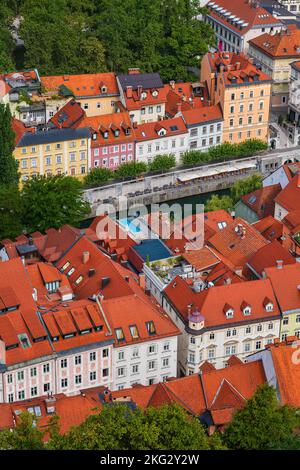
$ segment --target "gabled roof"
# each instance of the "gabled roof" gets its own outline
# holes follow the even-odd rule
[[[219,105],[214,105],[212,106],[207,106],[199,108],[187,110],[183,110],[182,113],[183,118],[188,128],[193,126],[217,121],[219,122],[223,121],[223,117],[221,109]]]
[[[118,75],[118,79],[123,90],[125,90],[127,86],[131,86],[133,90],[137,90],[140,85],[144,90],[151,90],[157,88],[163,88],[163,83],[159,74],[160,73],[132,73],[130,74],[122,74]]]
[[[97,147],[100,145],[109,145],[111,144],[116,145],[121,143],[132,142],[134,141],[135,135],[128,112],[124,111],[125,112],[116,112],[111,114],[100,116],[88,117],[86,116],[78,122],[74,124],[74,128],[89,128],[93,136],[91,143],[92,147]],[[115,136],[115,130],[119,130],[119,135]],[[104,133],[107,133],[107,138],[104,137]],[[96,140],[94,137],[96,134]],[[127,133],[124,131],[127,130]]]
[[[73,99],[69,100],[49,121],[57,128],[68,128],[72,127],[86,115],[80,104]]]
[[[248,194],[241,197],[242,202],[254,212],[256,213],[259,219],[264,218],[270,215],[273,216],[274,212],[275,205],[274,200],[281,190],[280,184],[274,184],[276,185],[267,186],[256,190]]]
[[[185,322],[188,323],[188,306],[193,304],[193,308],[197,308],[205,319],[204,328],[226,327],[228,325],[252,321],[260,321],[264,319],[275,317],[280,317],[280,313],[272,287],[270,280],[263,280],[243,282],[226,285],[211,287],[200,292],[194,292],[183,279],[177,277],[165,288],[164,293],[171,304],[177,311]],[[244,315],[241,306],[244,300],[251,305],[251,311],[250,315]],[[264,300],[267,295],[273,303],[273,311],[267,311],[264,304]],[[233,310],[233,317],[226,317],[225,312],[230,309]]]
[[[90,98],[94,97],[118,96],[119,92],[116,78],[114,73],[98,73],[94,74],[67,75],[55,76],[49,76],[41,77],[41,82],[46,91],[53,91],[60,93],[62,87],[69,89],[75,98],[79,98],[83,97]],[[104,85],[107,89],[106,92],[102,92],[101,90]]]
[[[151,122],[138,125],[135,129],[135,133],[137,142],[139,142],[156,139],[170,137],[178,135],[188,133],[187,129],[182,117],[178,117],[173,119],[163,120],[158,122]],[[165,130],[164,135],[159,135],[160,130]]]
[[[209,238],[208,245],[214,248],[233,263],[237,268],[243,266],[254,253],[259,249],[267,244],[267,242],[263,236],[252,226],[238,216],[232,223],[227,225],[223,230]]]
[[[277,265],[277,261],[281,261],[284,265],[296,263],[296,260],[276,239],[267,245],[259,249],[249,260],[247,264],[261,277],[266,268],[272,267]]]
[[[266,216],[268,217],[264,218],[253,224],[253,226],[257,230],[263,235],[266,240],[271,241],[278,239],[283,235],[284,229],[283,222],[279,221],[272,216]]]
[[[275,198],[275,202],[284,208],[289,212],[294,210],[299,209],[300,201],[300,174],[296,174],[290,182]]]
[[[265,33],[260,36],[254,38],[249,41],[251,45],[260,50],[260,52],[269,56],[273,58],[295,58],[300,57],[300,31],[296,25],[288,25],[286,29],[281,31],[274,34]]]
[[[286,265],[279,269],[275,267],[266,268],[265,270],[267,278],[271,281],[277,300],[280,306],[282,312],[285,312],[299,310],[299,314],[300,312],[300,263],[293,263],[295,264]]]
[[[105,299],[119,297],[128,295],[132,292],[128,284],[119,273],[113,261],[107,256],[94,244],[85,236],[83,236],[75,242],[57,263],[57,267],[65,274],[67,275],[71,286],[78,299],[82,299],[99,294],[103,295]]]
[[[2,263],[0,263],[0,309],[6,307],[18,307],[14,310],[5,312],[0,315],[0,338],[4,341],[6,348],[6,364],[11,365],[47,355],[52,353],[52,349],[48,340],[46,331],[37,314],[37,307],[33,299],[33,289],[25,268],[20,258],[16,258]]]
[[[103,301],[102,305],[113,333],[116,342],[114,346],[119,347],[125,345],[147,341],[156,340],[159,338],[168,337],[180,334],[180,331],[164,312],[150,303],[147,298],[142,295],[131,294],[126,296],[108,299]],[[116,333],[116,329],[122,329],[123,339],[119,340]],[[135,326],[137,334],[133,336],[130,330],[130,326]],[[147,325],[152,322],[153,327],[150,334]]]
[[[208,16],[210,16],[225,26],[241,36],[245,35],[250,29],[264,26],[280,26],[281,22],[269,13],[257,3],[245,0],[237,0],[233,2],[229,0],[218,0],[215,2],[209,1],[206,6],[209,10]]]
[[[87,128],[74,129],[68,128],[70,129],[51,129],[44,131],[28,132],[24,134],[18,142],[17,147],[22,147],[38,145],[50,143],[62,142],[72,140],[85,139],[90,137],[90,130]]]

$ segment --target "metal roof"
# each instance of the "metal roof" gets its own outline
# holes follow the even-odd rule
[[[127,86],[131,86],[135,91],[140,85],[144,89],[163,88],[163,83],[159,74],[160,73],[147,73],[143,74],[139,73],[133,74],[122,74],[117,77],[123,90],[125,90]]]
[[[18,143],[17,147],[26,147],[26,146],[43,144],[73,140],[90,137],[91,133],[88,127],[83,128],[75,129],[52,129],[44,131],[29,132],[24,134]]]

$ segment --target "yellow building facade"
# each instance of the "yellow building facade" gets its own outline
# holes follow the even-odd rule
[[[43,131],[29,132],[23,134],[14,151],[14,156],[19,164],[19,171],[21,175],[21,181],[25,181],[29,178],[39,174],[48,176],[52,175],[61,174],[69,175],[82,178],[87,174],[90,167],[91,157],[91,144],[90,131],[86,128],[80,129],[64,129]]]

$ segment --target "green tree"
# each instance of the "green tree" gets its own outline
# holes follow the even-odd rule
[[[296,409],[288,406],[281,406],[278,401],[276,395],[276,390],[270,386],[265,384],[258,388],[252,399],[249,399],[245,407],[236,413],[231,423],[226,430],[224,440],[230,449],[242,450],[262,450],[279,449],[285,446],[292,448],[299,445],[299,439],[294,431],[299,429],[300,419]]]
[[[176,159],[174,155],[172,154],[167,154],[163,155],[159,155],[155,156],[153,160],[149,165],[150,172],[151,171],[166,171],[176,166]]]
[[[183,164],[188,166],[200,164],[209,160],[210,158],[208,152],[203,152],[196,150],[192,150],[185,152],[182,158],[182,160]]]
[[[82,450],[170,450],[209,449],[208,437],[198,419],[190,416],[179,406],[164,406],[157,408],[150,408],[145,411],[140,409],[132,410],[127,405],[115,404],[111,406],[105,406],[101,413],[91,416],[79,426],[74,428],[59,440],[53,448],[61,449]]]
[[[0,186],[0,240],[7,238],[13,239],[17,236],[21,234],[23,227],[21,222],[22,210],[20,194],[18,187],[15,185],[11,186]]]
[[[65,224],[69,224],[77,226],[84,217],[89,214],[90,210],[89,204],[83,200],[82,189],[82,185],[78,179],[70,176],[55,175],[50,177],[38,176],[25,182],[21,194],[23,213],[23,223],[26,228],[27,232],[30,232],[38,230],[42,232],[51,227],[58,228]]]
[[[43,433],[36,428],[37,424],[36,419],[31,413],[25,412],[18,416],[19,420],[18,425],[11,430],[5,430],[0,432],[0,450],[40,450],[44,449],[43,438]]]
[[[120,165],[115,173],[118,178],[122,178],[123,179],[132,177],[136,177],[141,175],[147,171],[147,166],[145,163],[141,162],[129,162],[121,165]]]
[[[211,196],[211,198],[206,202],[205,206],[205,210],[206,212],[219,210],[223,209],[224,210],[229,211],[233,208],[234,204],[232,199],[231,197],[226,195],[222,196],[220,196],[215,194]]]
[[[18,164],[13,155],[13,152],[15,144],[15,134],[12,128],[12,119],[10,109],[8,105],[0,104],[0,185],[10,186],[11,185],[18,184],[19,177],[18,170]]]
[[[251,193],[251,192],[256,190],[262,188],[262,175],[257,173],[255,173],[249,177],[235,182],[231,189],[230,194],[233,201],[235,203],[239,201],[243,195]]]
[[[94,168],[85,176],[84,181],[84,185],[88,187],[92,187],[100,185],[108,181],[113,178],[113,174],[112,171],[106,168]]]
[[[84,73],[105,71],[104,50],[100,42],[91,31],[89,24],[93,8],[93,2],[87,2],[86,7],[82,1],[54,0],[50,1],[44,0],[37,1],[33,0],[26,0],[21,10],[24,19],[21,25],[20,33],[25,45],[25,66],[29,68],[34,67],[38,68],[41,74]]]

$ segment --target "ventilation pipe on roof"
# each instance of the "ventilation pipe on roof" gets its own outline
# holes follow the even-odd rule
[[[84,251],[82,255],[82,260],[83,264],[85,264],[89,261],[90,255],[91,254],[87,251]]]
[[[282,269],[283,265],[283,260],[276,260],[277,269]]]

